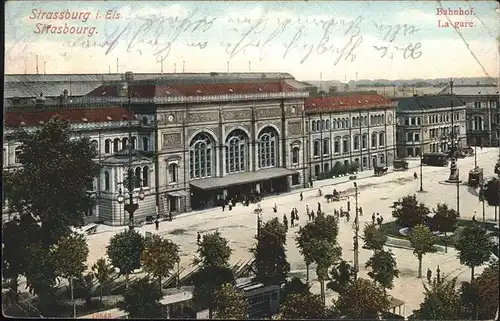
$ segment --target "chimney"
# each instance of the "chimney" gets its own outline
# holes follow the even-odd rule
[[[125,74],[125,79],[127,82],[132,81],[133,81],[134,78],[133,73],[132,71],[127,71]]]
[[[63,106],[65,107],[67,105],[68,101],[68,91],[69,90],[65,89],[63,91]]]

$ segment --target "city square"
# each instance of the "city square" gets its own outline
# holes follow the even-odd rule
[[[148,225],[140,228],[141,233],[148,232],[157,233],[168,238],[181,245],[181,266],[189,269],[196,250],[196,232],[207,233],[217,230],[228,239],[233,252],[230,261],[234,264],[241,260],[248,260],[252,256],[248,249],[255,243],[256,227],[256,216],[253,212],[255,204],[246,207],[239,204],[230,211],[217,208],[204,211],[190,213],[171,221],[161,222],[159,231],[155,231],[154,225]],[[380,177],[374,177],[372,171],[360,173],[357,180],[359,188],[358,204],[363,208],[363,216],[359,216],[361,225],[371,221],[371,213],[381,213],[385,222],[393,220],[390,207],[395,200],[409,194],[416,194],[419,200],[434,209],[437,203],[445,203],[454,208],[456,207],[456,186],[442,184],[449,176],[449,168],[423,166],[423,184],[425,193],[418,193],[420,181],[413,178],[413,172],[419,173],[419,160],[412,160],[408,171],[390,173]],[[277,217],[281,220],[284,213],[288,216],[291,209],[295,207],[299,210],[299,226],[306,224],[305,206],[315,209],[319,201],[326,213],[331,214],[334,209],[346,208],[346,201],[326,203],[323,197],[317,197],[319,188],[325,193],[334,188],[339,191],[348,190],[354,195],[353,182],[346,178],[318,181],[313,188],[299,190],[283,195],[265,198],[261,203],[263,210],[262,216],[264,221]],[[422,283],[426,282],[425,278],[417,279],[417,260],[410,249],[388,247],[396,256],[401,276],[395,280],[394,288],[388,292],[395,297],[404,301],[405,316],[411,315],[413,309],[417,309],[424,296]],[[435,271],[438,265],[443,274],[466,282],[470,277],[470,271],[466,266],[460,265],[456,251],[450,247],[447,253],[430,253],[425,255],[423,266]],[[110,237],[125,228],[102,227],[105,231],[99,231],[97,235],[87,236],[90,249],[88,266],[92,265],[98,258],[105,256],[107,243]],[[478,221],[482,221],[482,208],[477,196],[469,191],[466,183],[460,185],[460,218],[471,220],[475,214]],[[287,258],[291,265],[291,276],[298,276],[305,281],[305,264],[295,244],[294,237],[298,227],[289,229],[287,240]],[[353,236],[352,219],[349,223],[341,219],[339,225],[339,242],[343,249],[342,257],[347,261],[353,261]],[[498,157],[498,147],[478,149],[477,164],[485,170],[485,177],[493,176],[493,170]],[[458,160],[461,181],[467,182],[468,171],[474,167],[474,156]],[[370,256],[370,251],[361,249],[360,254],[360,274],[366,277],[366,270],[364,264]],[[485,217],[487,221],[494,221],[494,207],[485,206]],[[314,292],[319,292],[319,284],[314,282],[315,266],[310,269]],[[299,195],[303,190],[304,200],[300,202]],[[278,213],[273,213],[274,203],[278,208]],[[350,196],[350,203],[354,207],[354,197]],[[329,292],[329,297],[335,297],[334,292]]]

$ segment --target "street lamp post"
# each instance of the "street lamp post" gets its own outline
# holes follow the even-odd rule
[[[423,162],[422,164],[423,157],[422,150],[421,148],[420,159],[420,187],[419,191],[421,192],[425,191],[423,189],[423,176],[422,178],[423,172]]]
[[[129,215],[128,225],[130,230],[133,230],[134,226],[134,213],[139,207],[138,203],[134,203],[134,196],[135,180],[139,180],[140,176],[134,179],[134,171],[132,167],[132,120],[130,120],[128,124],[129,125],[128,142],[128,157],[127,180],[127,184],[128,196],[129,202],[124,205],[124,209]],[[131,104],[131,100],[130,83],[133,76],[131,72],[127,72],[125,75],[128,104],[128,113],[131,114],[132,113]],[[120,187],[120,189],[117,198],[118,203],[122,204],[124,201],[124,196]],[[141,185],[139,193],[139,199],[142,200],[144,199],[144,192]]]
[[[355,234],[353,242],[354,248],[354,261],[355,279],[357,279],[357,275],[359,271],[359,245],[358,241],[359,237],[359,221],[358,200],[358,187],[356,182],[354,182],[355,192]]]
[[[258,208],[255,209],[254,212],[256,214],[257,222],[257,240],[260,240],[260,234],[262,219],[261,215],[262,211],[260,204],[259,203]]]

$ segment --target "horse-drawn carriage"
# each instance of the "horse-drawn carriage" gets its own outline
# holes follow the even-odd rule
[[[336,202],[340,201],[340,192],[334,190],[332,194],[325,194],[325,196],[324,196],[327,203],[332,202]]]
[[[409,166],[409,163],[406,161],[402,159],[397,159],[399,160],[394,160],[393,165],[395,171],[404,171],[408,170]]]
[[[468,186],[474,187],[478,187],[481,183],[483,180],[483,169],[478,167],[477,167],[474,169],[469,171],[468,184]]]
[[[374,174],[377,176],[381,176],[387,174],[388,170],[388,168],[387,167],[375,166],[374,167]]]

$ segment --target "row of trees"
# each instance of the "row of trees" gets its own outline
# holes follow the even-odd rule
[[[359,169],[359,163],[354,162],[349,164],[343,164],[339,162],[336,162],[330,171],[324,172],[320,174],[320,179],[325,179],[334,177],[338,177],[344,175],[357,173]]]

